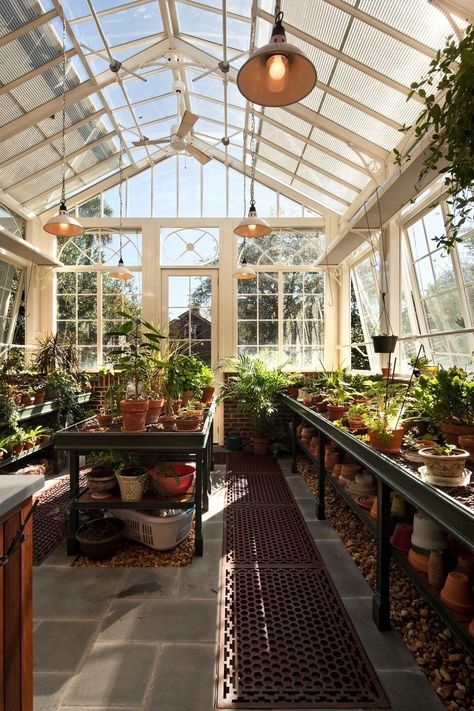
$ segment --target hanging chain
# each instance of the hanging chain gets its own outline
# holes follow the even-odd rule
[[[66,122],[66,21],[63,9],[61,14],[62,18],[62,34],[63,56],[62,96],[62,147],[61,151],[62,159],[62,180],[61,203],[64,204],[66,197],[66,189],[65,185],[66,181],[66,146],[65,142]]]
[[[254,202],[254,188],[255,172],[256,162],[255,139],[255,125],[254,104],[252,103],[250,107],[251,129],[250,151],[251,153],[251,174],[250,193],[250,197],[251,207]]]
[[[119,165],[119,233],[120,247],[119,258],[122,259],[122,242],[123,220],[123,162],[124,146],[123,137],[124,136],[120,135],[120,142]]]
[[[27,538],[27,536],[24,531],[39,502],[38,498],[31,507],[24,520],[19,525],[7,549],[4,554],[0,556],[0,567],[6,566],[13,554]]]

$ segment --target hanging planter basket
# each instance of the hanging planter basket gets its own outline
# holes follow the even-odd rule
[[[374,349],[374,353],[393,353],[395,349],[398,338],[398,336],[394,335],[373,335],[372,337]]]

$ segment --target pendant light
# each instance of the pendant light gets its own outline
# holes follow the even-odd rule
[[[250,142],[251,162],[250,204],[250,208],[247,216],[242,219],[234,230],[234,233],[239,236],[253,238],[264,236],[270,234],[272,230],[269,224],[263,219],[257,216],[254,192],[254,183],[256,156],[255,143],[255,124],[254,107],[252,103],[250,108],[251,124],[251,138]],[[245,212],[245,169],[244,171],[244,214]]]
[[[133,279],[133,274],[124,264],[122,254],[123,226],[123,156],[124,148],[123,139],[121,135],[120,140],[119,169],[120,176],[119,189],[119,206],[120,211],[119,234],[120,245],[119,250],[119,259],[117,267],[111,269],[107,272],[111,278],[125,280]]]
[[[270,42],[262,47],[254,51],[240,69],[237,76],[237,85],[242,95],[247,99],[263,106],[274,107],[285,106],[298,102],[309,94],[315,86],[317,79],[317,74],[314,65],[298,47],[287,42],[283,22],[283,12],[279,12],[279,3],[277,3],[274,25]]]
[[[242,261],[238,266],[233,276],[237,279],[249,279],[256,278],[257,274],[253,267],[247,263],[245,256],[246,240],[244,236],[244,241],[242,251]]]
[[[66,101],[66,26],[64,12],[61,13],[62,18],[63,34],[62,38],[63,48],[63,66],[62,89],[62,149],[61,153],[62,163],[62,184],[61,197],[58,214],[49,219],[45,224],[43,228],[47,233],[62,237],[80,236],[84,233],[84,229],[76,219],[67,213],[66,198],[65,196],[66,190],[65,184],[66,180],[66,147],[65,143],[66,115],[65,107]]]

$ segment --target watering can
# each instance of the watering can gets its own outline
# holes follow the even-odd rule
[[[228,430],[225,441],[226,449],[230,451],[240,451],[243,445],[241,433],[237,430],[231,430]]]

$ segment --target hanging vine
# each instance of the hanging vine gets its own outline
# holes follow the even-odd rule
[[[418,82],[412,83],[408,99],[415,94],[423,100],[425,107],[415,122],[415,137],[420,140],[429,134],[428,155],[424,161],[418,177],[417,193],[420,189],[422,179],[433,171],[443,175],[448,197],[449,210],[445,234],[435,236],[435,242],[449,253],[462,238],[463,225],[473,216],[474,162],[474,25],[469,25],[463,39],[458,43],[451,36],[447,38],[445,47],[437,52],[429,67],[427,74]],[[403,155],[402,151],[395,150],[395,161],[399,166],[410,159],[410,155]],[[400,130],[405,133],[413,127],[404,125]]]

